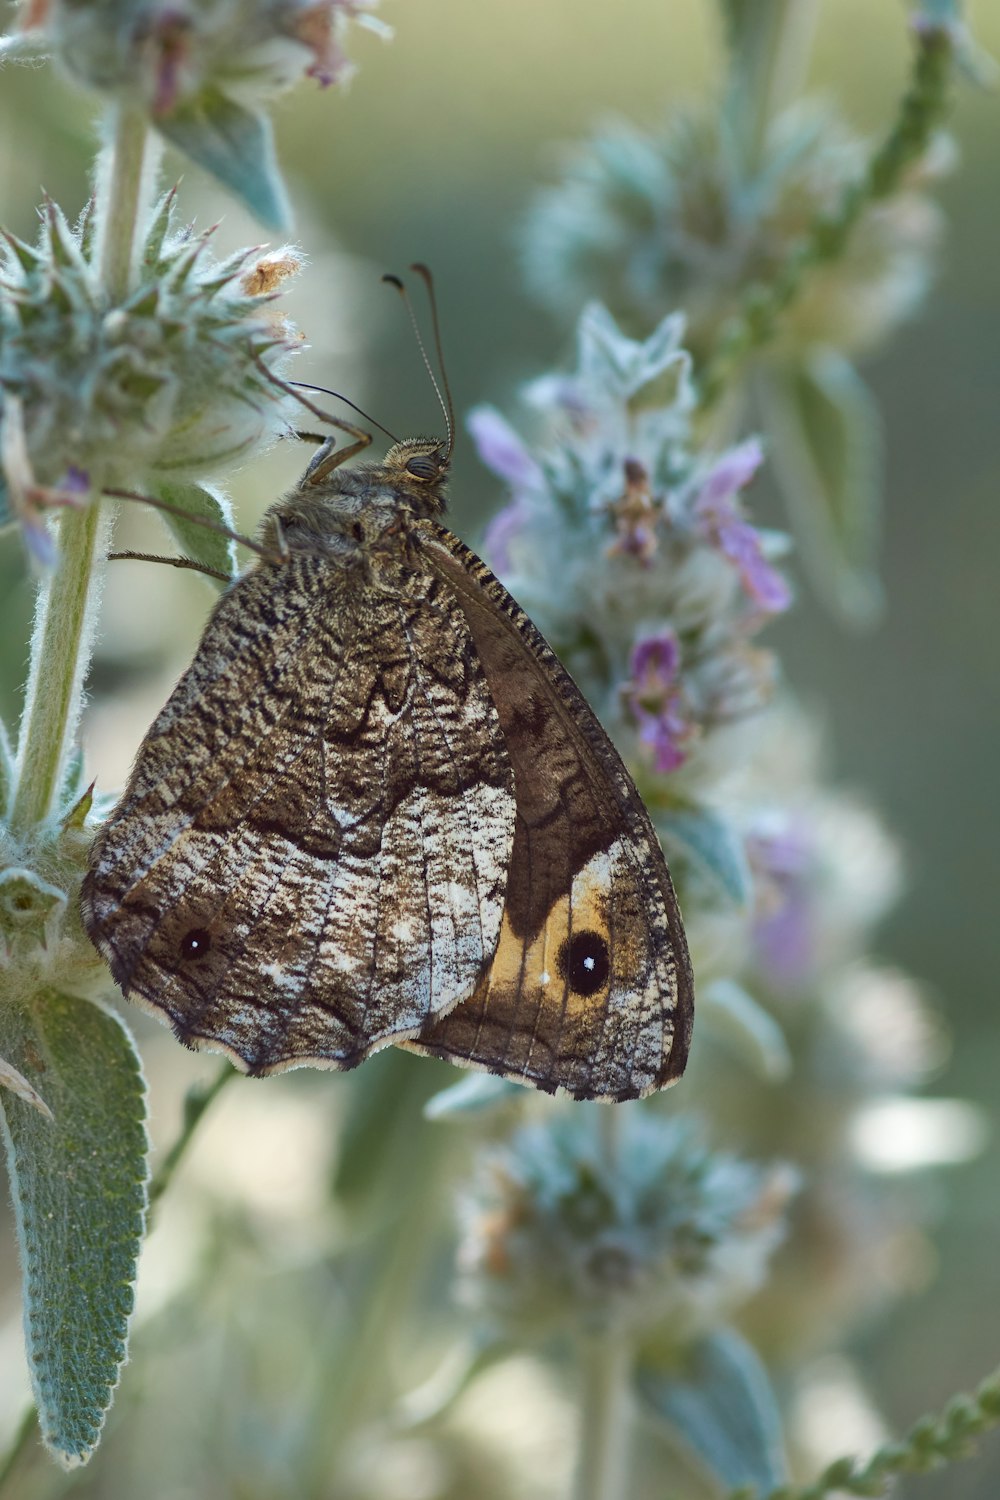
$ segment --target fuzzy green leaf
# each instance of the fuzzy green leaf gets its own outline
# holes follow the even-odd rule
[[[0,1092],[0,1120],[7,1154],[23,1269],[26,1345],[44,1441],[67,1467],[85,1462],[96,1445],[125,1354],[137,1257],[144,1227],[147,1141],[144,1120],[144,1082],[130,1035],[117,1016],[92,1003],[45,990],[29,1005],[0,1002],[0,1055],[39,1091],[54,1119],[7,1091]]]
[[[755,1484],[763,1494],[786,1481],[787,1473],[778,1405],[767,1373],[753,1348],[734,1330],[720,1328],[689,1349],[680,1368],[664,1370],[640,1360],[634,1381],[642,1406],[671,1447],[680,1450],[726,1490]]]
[[[412,1430],[438,1423],[451,1412],[456,1404],[479,1375],[513,1352],[509,1343],[485,1328],[454,1347],[424,1384],[411,1391],[398,1404],[395,1415],[397,1423],[405,1430]]]
[[[737,1056],[765,1082],[780,1082],[789,1076],[792,1068],[792,1057],[784,1033],[776,1020],[741,986],[731,979],[717,979],[700,991],[701,1010],[700,1017],[701,1025],[722,1042],[730,1053]]]
[[[657,813],[656,821],[663,840],[689,864],[693,878],[706,884],[711,894],[742,908],[749,904],[751,897],[751,876],[742,839],[733,825],[713,810],[693,804],[675,806]]]
[[[872,394],[849,362],[834,350],[817,350],[801,365],[762,372],[758,386],[769,433],[774,471],[785,496],[800,545],[816,587],[833,610],[852,623],[870,623],[878,614],[882,598],[877,566],[881,527],[882,444],[880,417]]]
[[[223,495],[210,487],[187,481],[158,479],[151,487],[153,494],[186,513],[184,517],[162,513],[164,520],[186,557],[202,566],[212,568],[232,579],[237,573],[236,545],[233,539],[199,524],[188,517],[201,517],[219,525],[233,529],[233,517],[230,505]]]
[[[489,1073],[474,1072],[432,1096],[424,1106],[424,1117],[429,1120],[451,1120],[484,1113],[505,1105],[516,1099],[525,1097],[525,1091],[522,1085]]]
[[[217,89],[207,87],[197,97],[156,122],[161,132],[170,142],[237,195],[264,225],[279,230],[287,228],[290,222],[290,212],[276,157],[270,119],[261,112],[246,108]]]

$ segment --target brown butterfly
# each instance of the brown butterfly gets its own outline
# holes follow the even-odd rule
[[[628,1100],[665,1086],[683,1073],[692,1026],[693,985],[683,927],[659,841],[628,772],[588,704],[534,626],[483,562],[442,524],[451,439],[396,442],[382,462],[340,466],[362,443],[338,452],[328,439],[294,490],[270,508],[261,527],[261,558],[221,597],[188,670],[147,734],[123,798],[96,840],[82,895],[85,924],[126,995],[169,1021],[185,1044],[224,1051],[249,1074],[265,1074],[305,1064],[348,1069],[389,1042],[577,1097]]]

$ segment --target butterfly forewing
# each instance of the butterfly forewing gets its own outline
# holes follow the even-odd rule
[[[689,1046],[694,988],[680,915],[658,839],[628,773],[592,711],[531,622],[480,560],[455,537],[432,523],[424,523],[427,563],[453,591],[465,614],[495,705],[516,784],[517,818],[500,939],[494,959],[472,997],[404,1044],[411,1049],[471,1063],[551,1091],[561,1087],[579,1098],[635,1098],[662,1087],[682,1074]]]
[[[497,946],[514,831],[514,783],[495,707],[464,612],[442,580],[387,557],[377,570],[340,568],[324,556],[295,552],[285,563],[260,565],[223,597],[203,637],[196,657],[146,738],[125,795],[96,844],[83,895],[87,925],[126,993],[167,1016],[185,1042],[222,1048],[249,1071],[267,1072],[309,1061],[348,1068],[386,1041],[406,1037],[471,994]]]

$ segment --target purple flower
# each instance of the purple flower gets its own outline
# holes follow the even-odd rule
[[[519,496],[498,512],[487,525],[483,539],[483,552],[491,568],[501,576],[512,571],[511,545],[517,540],[531,520],[531,513],[529,508]]]
[[[38,513],[32,513],[25,516],[22,522],[22,532],[25,545],[30,556],[43,570],[49,570],[54,566],[57,558],[56,542]]]
[[[791,591],[785,577],[765,559],[760,534],[742,515],[737,502],[738,493],[753,478],[763,459],[760,443],[755,439],[750,439],[724,455],[709,472],[702,484],[694,503],[694,516],[699,533],[722,553],[736,568],[746,593],[763,612],[774,615],[783,611],[791,604]]]
[[[695,732],[695,727],[687,718],[684,711],[683,689],[679,680],[680,650],[676,635],[668,630],[638,641],[633,649],[630,660],[630,679],[624,689],[625,697],[638,726],[640,742],[652,749],[654,770],[665,774],[683,765],[687,755],[685,744]]]
[[[538,490],[544,488],[544,477],[540,467],[516,432],[494,408],[481,405],[468,414],[467,424],[482,462],[515,490],[528,489]]]
[[[71,463],[67,468],[62,478],[55,487],[53,503],[61,503],[73,506],[81,504],[90,494],[91,482],[88,472]]]
[[[815,912],[810,884],[813,862],[813,851],[805,830],[788,827],[751,833],[747,840],[748,857],[758,879],[757,910],[752,931],[757,962],[769,983],[779,990],[790,991],[805,983],[816,962]]]

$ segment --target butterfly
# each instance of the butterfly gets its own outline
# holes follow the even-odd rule
[[[126,996],[168,1021],[184,1044],[225,1052],[239,1069],[258,1076],[302,1065],[348,1069],[389,1043],[582,1099],[631,1100],[669,1084],[684,1071],[691,1030],[694,986],[682,922],[659,841],[635,786],[591,708],[530,620],[483,562],[442,524],[451,445],[421,437],[395,443],[382,462],[345,466],[332,438],[319,449],[298,485],[264,515],[257,561],[221,596],[190,665],[144,739],[123,797],[95,840],[81,898],[85,925]]]

